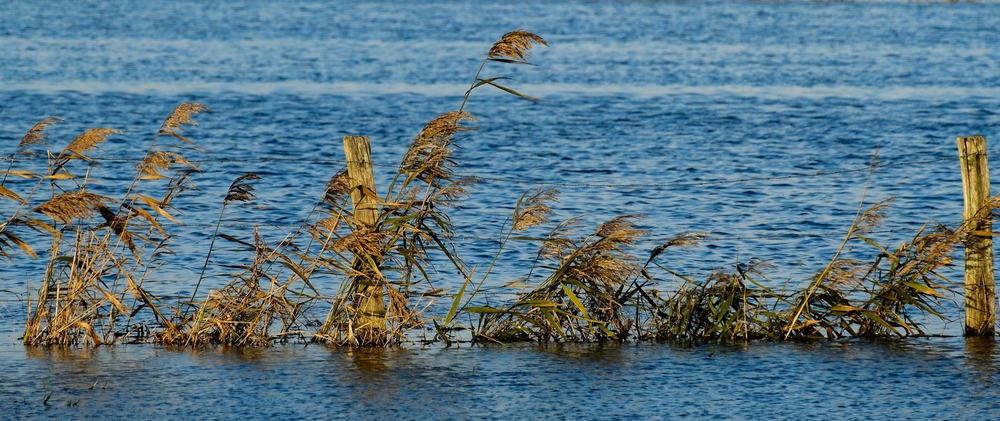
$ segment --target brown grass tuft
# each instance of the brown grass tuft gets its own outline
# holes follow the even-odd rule
[[[552,213],[552,209],[545,203],[550,202],[556,202],[559,191],[555,189],[537,189],[532,193],[523,198],[516,208],[514,214],[513,231],[517,232],[549,222],[548,215]]]
[[[48,134],[44,133],[45,129],[57,122],[65,122],[64,120],[54,117],[47,117],[34,125],[24,136],[18,146],[18,150],[33,145],[49,145],[45,140]]]
[[[450,163],[449,159],[453,151],[451,147],[453,135],[463,131],[474,130],[474,128],[462,127],[461,122],[465,120],[476,121],[468,112],[451,111],[440,115],[427,124],[416,137],[402,160],[401,170],[417,178],[440,188],[440,180],[451,180]]]
[[[196,165],[188,161],[178,154],[173,152],[161,151],[155,151],[148,153],[141,163],[136,166],[145,179],[160,178],[164,178],[160,171],[169,169],[174,164],[187,166],[193,169],[198,170]]]
[[[508,57],[515,60],[521,61],[525,61],[529,55],[527,51],[532,48],[532,43],[536,43],[548,46],[548,44],[539,36],[532,33],[521,30],[516,30],[507,33],[502,36],[500,40],[493,44],[488,54],[488,58],[503,57]]]
[[[71,152],[82,156],[84,152],[94,148],[113,134],[121,134],[122,132],[116,129],[108,128],[96,128],[87,131],[73,139],[66,148],[65,151]]]
[[[245,181],[250,180],[258,180],[262,178],[254,173],[248,173],[239,177],[232,183],[224,200],[224,205],[225,205],[232,201],[247,202],[257,199],[256,197],[252,192],[256,189]]]
[[[108,197],[92,193],[82,192],[70,192],[59,194],[31,211],[41,213],[51,217],[57,221],[66,224],[70,223],[77,218],[89,219],[94,215],[98,213],[100,208],[106,203],[114,203],[115,201]]]
[[[210,112],[212,111],[205,106],[197,103],[182,103],[176,107],[164,122],[161,127],[161,132],[167,130],[183,130],[182,126],[186,124],[191,125],[198,125],[190,116],[193,114],[197,114],[202,111]]]
[[[651,251],[650,256],[644,266],[648,266],[652,261],[670,247],[688,247],[694,245],[708,237],[710,234],[706,232],[690,232],[679,235],[656,247]]]
[[[349,209],[347,198],[349,198],[350,188],[349,178],[346,168],[342,168],[328,181],[324,192],[323,201],[337,209]]]

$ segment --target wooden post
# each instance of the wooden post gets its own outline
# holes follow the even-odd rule
[[[965,336],[993,336],[996,308],[994,299],[995,293],[991,211],[986,205],[990,197],[990,186],[986,140],[983,136],[957,137],[961,166],[964,197],[964,209],[963,216],[966,226],[964,283],[965,287],[965,307],[966,313]]]
[[[381,256],[361,255],[355,251],[353,268],[361,274],[355,277],[355,291],[352,300],[355,311],[354,335],[360,345],[381,345],[385,344],[386,324],[383,282],[379,278],[377,268],[372,266],[381,263]],[[368,136],[343,136],[354,217],[357,222],[365,226],[354,233],[362,236],[365,230],[374,229],[378,215],[378,208],[371,155],[370,140]]]

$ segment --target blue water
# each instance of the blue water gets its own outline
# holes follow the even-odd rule
[[[695,230],[713,234],[698,247],[673,251],[660,259],[667,267],[699,279],[757,256],[776,266],[767,273],[774,285],[803,283],[831,259],[860,204],[896,197],[876,240],[893,248],[930,220],[954,226],[961,221],[962,200],[955,137],[982,134],[994,144],[1000,133],[1000,3],[513,2],[165,2],[0,2],[0,156],[11,153],[28,128],[48,115],[68,121],[50,128],[51,150],[58,151],[80,132],[97,126],[120,129],[93,157],[104,158],[89,187],[96,192],[119,197],[156,130],[175,105],[189,100],[212,108],[184,133],[207,149],[194,182],[199,188],[174,202],[187,226],[170,226],[176,254],[143,286],[161,296],[191,294],[226,190],[236,176],[258,172],[258,201],[232,209],[223,232],[249,239],[256,223],[273,244],[298,227],[343,159],[342,135],[370,135],[378,183],[384,187],[413,136],[435,115],[457,108],[489,45],[508,30],[520,28],[542,35],[551,46],[532,49],[532,66],[488,65],[483,76],[508,76],[510,87],[543,100],[535,103],[480,88],[467,104],[480,129],[462,138],[456,157],[464,173],[485,178],[452,214],[458,251],[470,267],[490,264],[501,227],[525,189],[548,186],[562,191],[553,220],[584,215],[581,235],[614,216],[641,212],[650,235],[632,251],[640,258],[672,236]],[[282,347],[249,357],[217,350],[195,353],[149,346],[60,351],[25,350],[16,339],[23,325],[25,292],[40,285],[47,243],[32,239],[43,257],[34,261],[20,254],[0,265],[0,406],[15,408],[14,417],[75,415],[103,418],[128,411],[175,417],[187,414],[210,417],[289,415],[305,418],[368,417],[347,399],[360,398],[385,415],[434,413],[440,418],[612,418],[617,417],[776,418],[836,416],[847,418],[997,418],[997,360],[995,346],[971,352],[961,339],[926,339],[898,344],[849,343],[680,349],[653,345],[559,351],[535,348],[389,351],[375,371],[364,367],[347,351]],[[517,244],[504,253],[490,283],[502,285],[525,276],[535,248]],[[246,254],[215,249],[210,275],[223,274]],[[959,305],[945,305],[954,323],[935,326],[932,333],[961,334]],[[439,264],[434,286],[456,290],[462,278]],[[876,149],[884,166],[866,185],[867,167]],[[878,250],[851,244],[847,255],[871,260]],[[43,380],[54,390],[51,405],[38,405]],[[35,182],[10,179],[5,185],[20,192]],[[32,169],[46,165],[38,160],[17,162]],[[960,282],[960,265],[944,273]],[[0,212],[8,216],[12,201],[1,201]],[[211,277],[215,289],[227,279]],[[96,381],[110,389],[87,389]]]
[[[680,348],[651,345],[607,346],[591,345],[421,350],[332,350],[321,347],[282,347],[264,350],[195,352],[134,345],[89,350],[32,350],[1,374],[0,400],[8,417],[136,418],[265,419],[553,419],[771,419],[833,418],[853,420],[884,419],[992,419],[1000,410],[998,350],[994,342],[984,346],[964,345],[961,340],[912,340],[904,343],[764,344],[726,348],[707,347]],[[51,394],[47,405],[40,403]]]

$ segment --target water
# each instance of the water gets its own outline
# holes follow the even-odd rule
[[[187,226],[171,226],[177,256],[144,286],[159,296],[191,294],[226,189],[235,177],[253,170],[261,175],[256,203],[236,208],[223,232],[249,239],[248,222],[261,224],[272,245],[298,226],[340,164],[342,135],[371,135],[379,185],[384,186],[413,136],[435,115],[456,108],[489,45],[505,32],[520,27],[543,36],[552,46],[532,49],[532,66],[488,66],[483,76],[508,76],[510,87],[544,100],[535,104],[493,91],[476,90],[467,106],[481,129],[463,139],[456,158],[466,173],[486,178],[454,213],[458,250],[469,265],[486,266],[497,249],[494,239],[522,192],[549,183],[562,191],[554,220],[585,214],[581,235],[617,214],[642,213],[650,236],[634,250],[641,259],[655,245],[686,231],[709,231],[713,236],[699,247],[671,252],[661,262],[695,278],[755,257],[769,259],[773,283],[801,282],[823,267],[838,247],[864,193],[866,203],[897,197],[877,240],[890,248],[909,238],[928,220],[957,225],[962,206],[955,137],[980,133],[995,141],[1000,125],[1000,5],[919,3],[537,2],[482,4],[478,2],[282,2],[2,2],[0,9],[0,136],[8,154],[33,123],[49,115],[68,120],[50,129],[53,151],[93,126],[120,129],[94,157],[139,158],[164,117],[181,101],[200,102],[213,109],[184,133],[209,151],[195,184],[201,189],[175,201]],[[24,350],[16,340],[23,326],[25,290],[38,285],[45,255],[35,261],[20,255],[0,267],[1,406],[15,408],[14,417],[58,416],[99,417],[131,411],[161,415],[237,416],[366,417],[349,399],[360,399],[388,415],[432,413],[445,418],[521,417],[661,417],[784,418],[800,416],[971,418],[998,413],[996,347],[968,349],[962,340],[941,338],[888,344],[753,345],[743,348],[640,346],[389,351],[370,362],[352,351],[287,347],[255,353],[191,352],[143,346],[61,351]],[[104,161],[90,188],[115,197],[131,179],[133,161]],[[496,286],[523,277],[535,249],[519,245],[506,252],[493,275]],[[462,279],[439,264],[434,285],[455,290]],[[866,167],[877,147],[886,166],[865,187]],[[218,265],[244,260],[247,255],[217,249],[212,260]],[[870,260],[878,251],[855,244],[850,255]],[[960,335],[960,322],[936,327],[934,333]],[[45,380],[58,400],[39,406]],[[27,182],[8,180],[10,188],[23,192]],[[956,306],[947,306],[950,318],[962,320]],[[77,407],[65,407],[66,399],[82,399]],[[210,275],[227,272],[213,264]],[[960,279],[959,267],[945,274]]]
[[[989,419],[1000,411],[999,373],[996,343],[965,345],[962,340],[934,340],[880,343],[840,342],[829,344],[753,344],[747,347],[711,347],[681,348],[652,345],[607,346],[591,345],[421,350],[332,350],[317,346],[222,352],[177,350],[148,346],[125,346],[87,350],[33,350],[4,372],[1,397],[7,416],[31,418],[46,417],[105,418],[109,415],[146,418],[283,419],[368,419],[387,416],[405,419],[681,419],[790,419],[835,417],[846,419]],[[48,405],[40,404],[51,393]]]

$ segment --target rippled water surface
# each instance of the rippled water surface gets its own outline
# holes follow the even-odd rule
[[[1000,412],[998,349],[993,341],[983,344],[937,339],[896,343],[752,344],[747,347],[710,347],[680,348],[657,345],[601,346],[576,345],[424,350],[333,350],[319,346],[278,348],[265,350],[190,352],[150,346],[123,346],[83,351],[32,350],[4,370],[0,394],[6,415],[92,418],[309,419],[372,419],[389,417],[407,419],[765,419],[833,418],[844,419],[990,419]],[[2,346],[0,356],[22,353]],[[40,402],[51,393],[48,406]]]
[[[931,220],[954,226],[961,220],[962,200],[955,137],[977,134],[1000,140],[1000,3],[513,2],[282,2],[9,1],[0,3],[0,153],[9,155],[32,124],[49,115],[67,120],[51,128],[53,151],[90,127],[111,127],[123,131],[102,145],[90,190],[118,197],[163,119],[182,101],[200,102],[213,109],[184,134],[208,149],[195,182],[199,189],[176,200],[186,226],[170,226],[177,255],[144,285],[156,295],[190,295],[227,188],[235,177],[250,171],[260,174],[257,202],[234,210],[223,232],[248,239],[256,223],[273,244],[299,225],[343,160],[342,135],[370,135],[378,183],[384,186],[413,136],[433,117],[458,106],[490,43],[517,27],[542,35],[551,46],[532,49],[532,66],[488,65],[483,76],[507,76],[509,86],[543,101],[530,103],[496,91],[476,90],[467,106],[481,129],[464,137],[456,157],[464,173],[485,178],[453,214],[459,252],[469,265],[486,265],[492,259],[501,227],[524,190],[548,185],[562,191],[554,220],[584,215],[581,234],[616,215],[640,213],[649,236],[634,251],[640,257],[665,240],[688,231],[712,233],[703,245],[670,254],[663,264],[697,279],[755,257],[769,260],[773,283],[801,283],[832,258],[864,195],[866,203],[896,197],[875,240],[893,248]],[[0,264],[0,408],[16,417],[83,417],[328,418],[416,417],[427,412],[439,418],[794,418],[800,417],[986,419],[1000,417],[996,347],[944,338],[890,343],[772,344],[730,348],[667,346],[409,349],[376,353],[291,346],[262,351],[181,351],[149,346],[125,346],[87,350],[25,350],[17,341],[24,322],[26,290],[39,284],[46,256],[33,261],[21,255]],[[492,275],[499,286],[525,276],[535,249],[517,246],[506,252]],[[442,265],[435,285],[455,290],[462,280]],[[243,254],[213,252],[214,275]],[[867,168],[877,148],[884,166],[866,184]],[[878,251],[857,245],[847,254],[870,260]],[[936,333],[959,335],[960,322],[934,328]],[[35,182],[11,179],[5,184],[20,192]],[[957,306],[947,305],[948,316],[961,321]],[[20,164],[44,167],[41,159]]]

